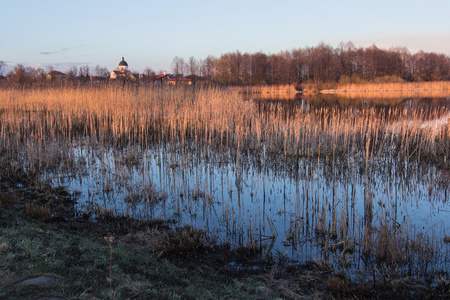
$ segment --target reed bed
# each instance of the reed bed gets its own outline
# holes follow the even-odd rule
[[[344,97],[353,99],[358,98],[372,98],[376,99],[381,98],[394,98],[417,97],[450,97],[450,82],[448,81],[438,82],[417,82],[395,83],[372,83],[350,84],[341,85],[333,89],[325,89],[320,91],[320,93],[327,94],[337,94]]]
[[[448,170],[449,139],[448,113],[444,108],[427,112],[416,110],[412,112],[403,107],[380,109],[371,108],[356,110],[351,107],[343,109],[327,108],[299,108],[290,112],[278,107],[268,107],[268,111],[261,113],[253,102],[242,101],[239,93],[215,88],[150,88],[107,86],[103,87],[19,90],[15,89],[0,89],[1,107],[0,124],[1,148],[8,152],[26,142],[31,148],[39,146],[48,154],[49,141],[57,144],[62,141],[69,143],[90,140],[104,147],[112,145],[119,147],[130,145],[146,145],[168,143],[177,144],[181,149],[190,143],[244,150],[260,155],[263,148],[270,154],[282,154],[287,157],[333,157],[360,152],[366,160],[388,153],[401,160],[417,159],[431,161]],[[45,156],[34,150],[29,152],[31,160],[43,160]],[[71,152],[61,148],[60,156]]]
[[[256,101],[274,101],[272,100],[281,101],[279,100],[288,101],[294,100],[297,94],[291,93],[286,93],[270,94],[268,93],[264,94],[254,93],[252,94],[244,94],[245,96],[244,95],[245,100]]]
[[[316,239],[324,250],[324,259],[331,252],[339,252],[342,266],[348,265],[346,254],[354,252],[383,262],[413,264],[417,261],[426,264],[437,245],[420,233],[410,232],[406,224],[400,228],[388,218],[389,212],[384,206],[395,208],[397,204],[384,199],[376,203],[372,191],[378,168],[393,168],[387,174],[408,173],[412,162],[427,162],[439,168],[449,169],[450,142],[449,113],[445,108],[411,111],[409,107],[381,108],[366,108],[300,107],[293,110],[269,105],[263,113],[255,101],[244,101],[240,90],[209,87],[158,87],[106,85],[102,86],[35,89],[0,89],[0,149],[2,159],[37,176],[42,173],[63,174],[79,178],[91,168],[97,168],[97,174],[89,179],[97,186],[88,193],[106,195],[117,186],[127,205],[142,203],[151,209],[171,199],[175,217],[185,205],[192,217],[201,214],[201,210],[217,213],[214,180],[209,177],[232,161],[235,179],[221,179],[222,210],[219,214],[227,234],[238,239],[240,244],[251,243],[270,244],[280,233],[272,216],[266,215],[264,210],[252,211],[248,220],[239,219],[238,214],[245,211],[243,178],[251,164],[260,175],[249,192],[252,202],[262,194],[265,202],[267,189],[270,193],[278,187],[267,187],[265,177],[271,169],[273,177],[292,173],[294,179],[307,178],[298,189],[286,241],[295,245]],[[364,186],[362,217],[355,210],[355,185]],[[138,189],[129,170],[141,164],[145,184]],[[90,209],[98,216],[108,217],[113,213],[108,207],[92,203]],[[159,182],[157,187],[151,182],[152,172],[170,172],[173,176]],[[319,168],[326,175],[325,186],[318,186],[313,182]],[[190,170],[204,163],[204,177]],[[160,149],[150,156],[141,150],[153,147]],[[334,191],[339,182],[344,182],[342,196]],[[190,190],[185,188],[180,178],[196,188]],[[388,199],[398,191],[387,190]],[[159,171],[149,169],[155,165],[160,167]],[[238,207],[231,203],[237,197]],[[166,195],[166,185],[171,187]],[[280,216],[288,213],[279,211]],[[207,164],[215,166],[208,169]]]
[[[240,92],[246,94],[259,94],[263,96],[265,95],[268,96],[272,95],[295,94],[299,92],[296,90],[294,85],[253,85],[251,86],[246,86],[239,88]]]

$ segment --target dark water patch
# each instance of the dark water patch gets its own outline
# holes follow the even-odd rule
[[[426,120],[434,118],[438,115],[446,114],[450,111],[450,97],[434,98],[410,98],[394,98],[390,99],[362,98],[349,99],[333,95],[320,94],[308,95],[298,94],[289,99],[273,97],[271,98],[251,98],[257,107],[259,114],[263,115],[272,112],[276,114],[281,113],[284,119],[297,117],[306,112],[316,111],[323,114],[332,112],[337,113],[350,109],[357,111],[362,111],[373,110],[374,113],[387,119],[397,119],[403,115],[417,115]]]
[[[274,255],[284,259],[300,262],[304,262],[321,258],[346,269],[350,273],[396,257],[410,257],[408,261],[397,260],[406,267],[413,265],[417,268],[424,265],[419,254],[428,251],[430,256],[438,257],[446,252],[446,247],[442,241],[448,233],[448,211],[450,211],[448,188],[434,184],[440,173],[438,169],[414,163],[394,164],[388,160],[377,159],[367,164],[364,159],[358,160],[357,156],[333,160],[301,159],[296,161],[268,155],[257,157],[250,153],[229,151],[217,153],[204,148],[200,151],[169,151],[168,145],[149,149],[136,148],[125,151],[110,150],[99,153],[92,149],[74,149],[74,152],[93,158],[88,162],[87,173],[72,180],[54,180],[54,184],[63,184],[71,190],[80,192],[78,208],[104,217],[108,210],[115,215],[121,215],[143,220],[157,218],[173,220],[179,225],[189,224],[203,230],[221,242],[230,242],[233,247],[255,244],[262,250],[263,255]],[[445,267],[450,263],[446,259],[436,261],[432,267]],[[124,154],[139,157],[138,162],[127,163]],[[384,248],[399,251],[394,253],[384,253]],[[136,199],[129,202],[123,199]]]

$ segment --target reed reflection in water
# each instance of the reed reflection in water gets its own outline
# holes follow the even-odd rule
[[[355,270],[369,263],[371,257],[415,264],[417,269],[428,261],[431,255],[441,256],[438,266],[449,265],[446,256],[449,248],[442,242],[449,230],[449,203],[447,173],[435,167],[412,160],[400,159],[393,154],[367,156],[363,151],[354,151],[351,156],[288,157],[277,153],[268,153],[264,146],[259,153],[228,148],[208,148],[169,143],[144,149],[140,147],[100,151],[90,148],[76,148],[80,156],[94,157],[87,170],[98,170],[107,167],[101,172],[93,172],[70,183],[71,190],[80,190],[83,195],[89,195],[80,206],[80,210],[102,207],[113,208],[115,213],[143,219],[161,218],[174,220],[179,225],[187,224],[203,229],[223,242],[231,242],[233,246],[255,244],[264,249],[264,255],[275,255],[291,261],[303,262],[322,258]],[[389,114],[384,110],[419,111],[424,127],[432,123],[437,111],[447,111],[449,103],[446,99],[408,99],[397,103],[392,107],[365,100],[354,106],[324,99],[325,105],[319,108],[321,101],[300,99],[290,102],[267,100],[254,100],[261,115],[267,112],[283,111],[285,120],[296,118],[296,114],[307,111],[328,109],[348,111],[368,110],[373,109],[383,113],[387,126],[391,131],[401,130],[406,122],[401,115]],[[442,115],[440,122],[448,122],[448,116]],[[436,249],[435,253],[428,253],[430,248]]]
[[[449,231],[448,219],[449,155],[448,99],[405,99],[392,103],[380,101],[347,99],[341,100],[328,96],[277,101],[256,99],[244,100],[242,95],[214,90],[199,91],[175,90],[106,89],[90,91],[36,91],[17,96],[15,91],[2,98],[15,100],[4,108],[1,117],[2,148],[31,172],[40,173],[55,184],[80,192],[78,206],[80,213],[95,217],[108,212],[144,219],[149,218],[173,219],[179,225],[189,224],[205,230],[223,242],[230,242],[235,246],[253,244],[263,249],[262,255],[275,255],[282,259],[298,261],[325,259],[340,267],[353,270],[381,262],[397,263],[416,272],[433,267],[448,269],[449,247],[442,241]],[[56,99],[52,102],[42,105],[42,99]],[[60,103],[59,99],[66,99],[70,104]]]

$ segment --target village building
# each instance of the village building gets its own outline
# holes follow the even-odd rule
[[[183,84],[190,85],[192,84],[192,80],[189,78],[181,76],[177,76],[167,79],[167,83],[172,85]]]
[[[66,78],[66,74],[59,71],[53,70],[54,71],[50,71],[46,76],[47,80],[64,80]]]
[[[124,57],[121,58],[123,59],[119,62],[118,69],[111,72],[110,74],[110,78],[111,80],[122,79],[127,80],[136,81],[141,78],[139,74],[137,74],[131,73],[128,69],[128,64],[124,59]]]
[[[169,80],[171,76],[171,74],[166,74],[165,72],[162,74],[160,74],[156,76],[153,80],[154,84],[161,85],[167,82],[168,78]]]
[[[132,81],[139,81],[152,83],[158,85],[162,85],[166,84],[171,85],[176,85],[180,84],[191,85],[193,82],[192,78],[181,76],[183,75],[177,75],[169,74],[165,72],[163,74],[148,76],[143,75],[145,74],[139,74],[130,72],[128,68],[128,64],[122,56],[122,60],[119,62],[117,70],[115,70],[110,73],[110,79],[113,80],[119,80],[117,79]]]

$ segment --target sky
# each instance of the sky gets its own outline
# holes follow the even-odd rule
[[[105,67],[111,71],[116,69],[123,55],[132,71],[142,72],[147,66],[156,71],[171,70],[172,60],[177,56],[187,61],[191,57],[203,59],[210,55],[216,57],[230,52],[278,54],[283,51],[316,46],[322,42],[333,47],[350,41],[357,47],[367,47],[374,44],[379,48],[406,47],[412,54],[420,51],[450,54],[450,0],[431,0],[425,1],[407,0],[371,1],[367,0],[347,1],[310,0],[306,1],[238,0],[218,1],[208,0],[132,1],[100,0],[78,1],[58,0],[0,0],[2,11],[0,19],[0,59],[11,68],[18,64],[35,68],[52,66],[62,72],[73,66]]]

